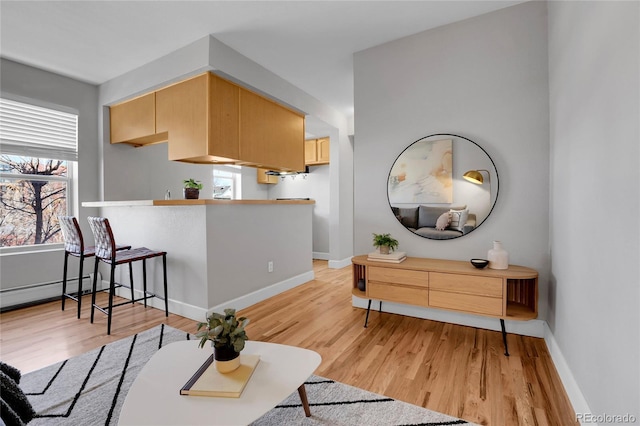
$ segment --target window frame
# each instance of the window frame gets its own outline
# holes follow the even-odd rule
[[[0,171],[0,179],[16,181],[23,180],[38,180],[52,182],[66,182],[65,202],[67,215],[76,215],[77,197],[76,190],[78,182],[78,161],[67,158],[55,158],[55,148],[50,149],[52,155],[46,156],[46,150],[36,156],[27,145],[22,153],[17,143],[13,143],[9,152],[3,153],[0,145],[0,154],[17,157],[48,159],[65,161],[67,168],[66,176],[25,174]],[[8,93],[0,91],[0,98],[68,114],[76,115],[75,129],[76,133],[76,158],[78,154],[80,117],[79,111],[73,108]],[[15,246],[0,247],[0,256],[33,253],[38,253],[50,251],[58,251],[64,247],[64,242],[54,242],[52,243],[34,244]]]

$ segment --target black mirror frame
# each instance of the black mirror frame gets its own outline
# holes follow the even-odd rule
[[[401,223],[402,226],[411,233],[420,237],[434,241],[445,241],[457,239],[465,236],[474,231],[488,219],[493,211],[497,203],[499,194],[499,173],[494,161],[485,149],[480,146],[479,144],[468,138],[460,135],[448,133],[437,133],[422,137],[408,145],[405,149],[401,151],[392,164],[387,179],[387,201],[393,215],[393,207],[390,200],[389,193],[389,181],[393,167],[404,152],[416,143],[429,138],[445,136],[463,139],[473,144],[485,154],[491,163],[495,172],[496,187],[495,194],[495,198],[485,218],[470,231],[466,234],[463,234],[452,238],[438,239],[418,234],[412,231]],[[489,197],[493,196],[490,192]]]

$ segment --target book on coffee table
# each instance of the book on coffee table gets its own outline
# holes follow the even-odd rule
[[[240,367],[232,372],[226,373],[219,373],[215,367],[214,358],[213,353],[180,390],[180,395],[222,397],[239,398],[254,371],[260,359],[259,355],[240,355]]]

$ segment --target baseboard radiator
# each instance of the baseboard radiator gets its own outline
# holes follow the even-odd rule
[[[16,309],[22,307],[46,302],[60,298],[62,293],[62,280],[52,281],[37,283],[3,289],[0,289],[0,312]],[[87,294],[91,292],[93,274],[83,275],[83,294]],[[67,293],[73,293],[77,292],[78,286],[78,277],[72,277],[67,279]],[[101,287],[102,281],[99,273],[98,287]]]

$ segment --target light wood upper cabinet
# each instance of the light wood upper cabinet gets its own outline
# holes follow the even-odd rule
[[[111,107],[111,143],[127,142],[135,146],[169,140],[168,152],[169,160],[193,163],[216,163],[245,165],[283,171],[304,171],[304,115],[294,111],[211,73],[204,73],[132,100]]]
[[[156,100],[155,93],[150,93],[110,107],[110,141],[112,144],[119,143],[126,143],[137,146],[154,143],[162,142],[167,140],[167,134],[156,131]]]
[[[262,168],[257,168],[257,183],[268,184],[276,184],[280,181],[279,180],[278,176],[270,175],[265,174],[270,170]]]
[[[304,167],[304,157],[303,146],[304,136],[304,116],[290,110],[272,101],[245,89],[240,89],[240,158],[244,161],[266,168],[287,171],[302,171]]]
[[[316,139],[306,139],[305,142],[305,165],[315,164],[317,160],[317,143]]]
[[[305,165],[325,165],[330,163],[330,140],[327,136],[323,138],[305,140]]]
[[[330,139],[327,137],[323,138],[317,139],[317,154],[318,158],[317,160],[319,164],[329,164],[330,160]]]
[[[157,114],[157,126],[159,131],[167,131],[169,135],[169,160],[196,163],[233,163],[239,158],[238,139],[238,87],[209,73],[173,85],[156,92]]]

